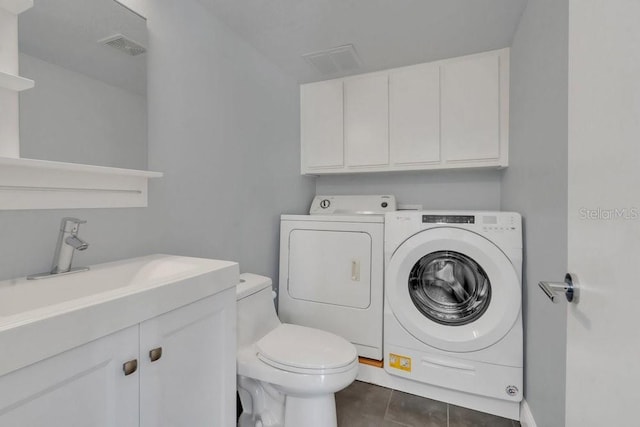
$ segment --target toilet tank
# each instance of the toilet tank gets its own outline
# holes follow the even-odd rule
[[[275,309],[272,290],[272,282],[270,278],[248,273],[244,273],[240,275],[240,283],[236,286],[237,300],[237,347],[241,348],[257,341],[280,324]]]

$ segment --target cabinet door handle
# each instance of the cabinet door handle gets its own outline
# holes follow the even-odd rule
[[[149,357],[152,363],[158,360],[162,357],[162,347],[158,347],[149,351]]]
[[[138,363],[137,359],[133,359],[123,364],[123,371],[125,376],[128,376],[136,372],[138,367]]]

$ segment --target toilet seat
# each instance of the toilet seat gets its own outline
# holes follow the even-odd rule
[[[256,343],[257,357],[263,362],[275,368],[289,372],[311,375],[333,374],[347,371],[353,368],[353,364],[357,357],[357,353],[353,345],[343,338],[329,332],[297,325],[281,324],[266,335]]]

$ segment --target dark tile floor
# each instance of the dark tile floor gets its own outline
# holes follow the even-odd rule
[[[336,404],[338,420],[338,427],[520,427],[519,422],[416,396],[374,385],[356,381],[349,387],[336,394]]]

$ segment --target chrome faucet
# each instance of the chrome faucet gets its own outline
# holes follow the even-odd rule
[[[56,248],[53,260],[51,271],[46,273],[42,273],[28,277],[28,279],[40,279],[48,277],[53,277],[57,275],[74,273],[89,270],[89,267],[83,267],[71,268],[73,257],[76,250],[81,251],[86,250],[90,244],[78,237],[79,226],[87,222],[76,218],[67,217],[62,219]]]
[[[51,274],[67,273],[71,271],[71,266],[74,252],[77,250],[82,251],[87,249],[89,245],[77,236],[80,225],[87,222],[76,218],[71,218],[67,217],[62,219],[59,236],[51,270]]]

